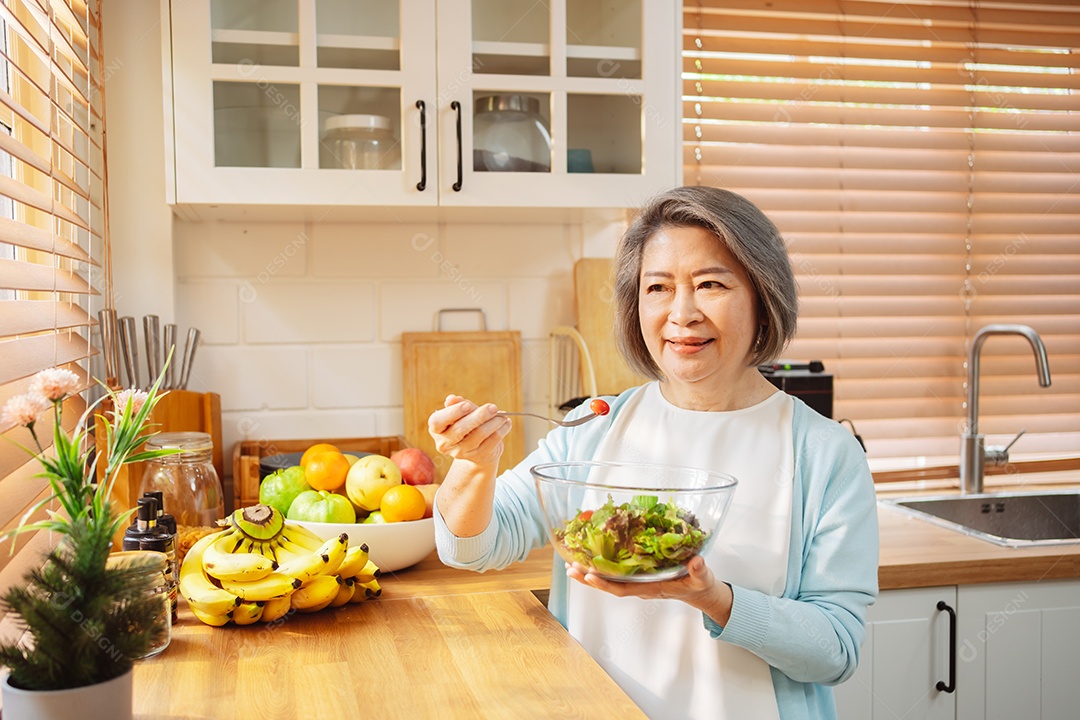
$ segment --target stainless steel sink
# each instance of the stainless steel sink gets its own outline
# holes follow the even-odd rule
[[[1080,543],[1080,489],[1059,492],[1019,493],[983,493],[977,494],[880,499],[881,504],[893,507],[903,512],[993,543],[1010,547],[1021,547]]]

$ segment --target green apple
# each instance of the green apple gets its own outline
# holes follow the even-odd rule
[[[305,471],[299,465],[278,470],[266,477],[259,486],[259,504],[271,506],[286,516],[290,506],[297,496],[301,493],[312,489],[305,479]]]
[[[381,512],[382,511],[373,511],[363,520],[363,524],[385,524],[386,522]]]
[[[347,496],[358,509],[369,512],[379,510],[383,494],[391,487],[402,484],[401,471],[390,458],[376,454],[372,454],[360,458],[349,470],[345,484]]]
[[[301,493],[294,499],[286,514],[287,519],[297,521],[336,523],[356,523],[356,517],[355,510],[347,497],[327,491],[308,490]]]

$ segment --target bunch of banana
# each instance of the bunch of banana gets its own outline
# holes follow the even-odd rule
[[[306,613],[377,597],[381,592],[377,579],[381,571],[369,560],[367,544],[349,548],[347,533],[325,541],[299,525],[287,522],[279,511],[267,506],[258,505],[237,511],[224,522],[227,528],[202,538],[187,552],[181,569],[179,589],[196,618],[209,625],[221,626],[231,622],[237,625],[274,622],[293,611]]]

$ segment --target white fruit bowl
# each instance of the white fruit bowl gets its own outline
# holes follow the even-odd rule
[[[302,526],[325,540],[346,533],[349,538],[349,547],[367,543],[369,550],[369,558],[384,572],[396,571],[413,565],[432,553],[436,547],[433,518],[393,523],[374,524],[352,523],[329,523],[302,521],[288,521]]]

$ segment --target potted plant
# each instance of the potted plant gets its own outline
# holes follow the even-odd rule
[[[41,565],[28,570],[22,582],[0,594],[0,604],[17,618],[23,636],[17,642],[0,645],[0,665],[9,671],[2,684],[4,719],[17,720],[21,717],[131,718],[133,661],[145,655],[169,628],[167,616],[162,618],[161,597],[152,595],[153,577],[137,564],[107,564],[114,537],[134,511],[121,511],[109,500],[120,465],[156,457],[171,451],[135,452],[150,435],[145,430],[149,416],[159,399],[160,376],[148,393],[139,390],[107,391],[115,410],[102,419],[107,437],[107,465],[101,482],[96,482],[98,457],[92,454],[88,435],[98,403],[90,404],[69,436],[62,425],[63,399],[79,391],[80,376],[63,368],[41,370],[33,379],[29,393],[12,398],[4,405],[3,422],[27,427],[36,449],[23,446],[39,463],[52,493],[29,509],[18,526],[0,539],[14,541],[13,535],[31,531],[50,530],[58,540]],[[34,424],[51,410],[53,421],[53,448],[42,447]],[[30,518],[47,506],[47,519],[30,523]],[[94,700],[80,697],[85,693],[98,693]],[[67,713],[58,716],[56,707]]]

